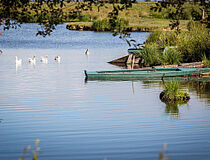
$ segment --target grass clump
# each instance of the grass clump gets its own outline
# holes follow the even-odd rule
[[[165,65],[172,64],[178,64],[180,63],[182,59],[181,54],[176,48],[165,48],[165,50],[163,52],[161,59],[161,63]]]
[[[203,25],[199,23],[193,22],[191,22],[191,24],[189,27],[189,31],[187,32],[183,32],[183,31],[178,35],[177,40],[177,44],[179,47],[179,49],[183,56],[183,58],[186,62],[190,62],[201,61],[202,59],[203,54],[207,57],[209,57],[210,55],[210,33],[208,29]]]
[[[160,93],[160,97],[161,101],[166,102],[171,102],[184,101],[188,101],[190,98],[189,94],[187,93],[189,92],[184,92],[180,90],[180,86],[179,82],[175,81],[171,81],[164,84],[164,90]]]
[[[98,32],[108,31],[110,27],[109,24],[108,20],[104,19],[102,20],[98,20],[94,21],[92,27],[94,31],[100,31]]]
[[[210,67],[210,59],[207,59],[205,55],[203,57],[203,62],[206,67]]]
[[[100,32],[107,31],[122,32],[124,30],[126,30],[129,23],[128,21],[122,18],[120,18],[115,20],[111,19],[106,19],[98,20],[94,21],[92,27],[94,31],[98,31]],[[113,22],[114,21],[116,22]]]
[[[146,45],[141,53],[142,58],[144,61],[144,65],[147,66],[156,65],[160,64],[160,57],[159,59],[160,52],[157,45],[155,43],[151,43],[151,44]]]

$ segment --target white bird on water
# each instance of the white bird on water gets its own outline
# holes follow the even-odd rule
[[[61,59],[60,55],[59,53],[58,57],[57,55],[54,60],[58,62],[59,64]]]
[[[40,61],[43,63],[46,63],[47,65],[48,61],[48,56],[44,56],[46,57],[41,57]]]
[[[87,55],[91,54],[90,53],[88,49],[85,51],[86,56]]]
[[[34,58],[37,56],[33,56],[33,58],[29,58],[28,61],[29,59],[29,63],[34,64],[36,63],[36,59]]]
[[[18,59],[17,55],[16,57],[15,55],[15,61],[16,65],[21,65],[22,63],[22,59]]]

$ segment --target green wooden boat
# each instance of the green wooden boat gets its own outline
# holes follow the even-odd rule
[[[138,49],[134,48],[129,48],[128,50],[128,54],[132,54],[141,53],[143,49],[142,48]]]
[[[200,76],[204,73],[206,73],[210,72],[210,68],[153,68],[149,69],[127,69],[121,70],[103,71],[84,71],[85,73],[86,79],[91,80],[96,79],[100,80],[101,79],[107,79],[105,80],[112,79],[141,79],[156,78],[160,79],[166,77],[182,77]]]

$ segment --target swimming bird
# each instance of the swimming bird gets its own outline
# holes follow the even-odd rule
[[[58,57],[57,55],[54,60],[58,62],[59,64],[61,59],[60,55],[59,53]]]
[[[15,56],[15,62],[17,65],[21,65],[22,63],[22,59],[18,59],[18,58],[19,57]]]
[[[48,56],[44,56],[46,57],[41,57],[41,60],[39,60],[43,63],[46,63],[47,65],[48,61]]]
[[[88,49],[85,51],[86,56],[87,55],[91,54],[90,53]]]
[[[34,64],[36,63],[36,59],[34,58],[37,56],[33,56],[33,58],[29,58],[28,61],[29,59],[29,63]]]

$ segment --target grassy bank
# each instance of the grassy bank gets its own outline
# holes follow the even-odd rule
[[[156,2],[138,2],[133,4],[132,8],[130,8],[119,13],[119,18],[123,19],[128,22],[128,23],[127,27],[132,31],[155,31],[159,30],[168,29],[168,28],[170,21],[167,16],[167,11],[164,11],[160,13],[155,12],[150,10],[151,7],[155,5]],[[82,25],[85,26],[89,26],[94,23],[98,21],[106,20],[108,16],[108,15],[112,10],[112,4],[105,4],[105,7],[100,8],[100,12],[98,12],[98,8],[97,7],[93,7],[93,8],[90,12],[90,10],[81,12],[81,15],[74,19],[68,19],[69,22],[68,26],[71,29],[73,29],[69,26],[78,26]],[[183,30],[187,30],[187,25],[189,21],[190,18],[191,20],[190,13],[188,17],[189,18],[184,18],[184,19],[180,21],[180,28]],[[68,12],[75,7],[71,4],[68,4],[65,9],[66,12]],[[191,4],[187,4],[189,5],[186,5],[186,12],[190,12],[193,7]],[[93,30],[97,31],[98,29],[93,27],[92,30]]]
[[[56,8],[50,12],[46,11],[51,9],[44,4],[40,9],[36,10],[37,11],[28,9],[30,11],[25,13],[25,11],[17,16],[18,21],[22,22],[31,23],[37,23],[42,22],[43,19],[50,22],[47,23],[52,23],[52,20],[56,22],[69,22],[68,26],[79,26],[81,25],[91,27],[96,23],[107,20],[109,13],[113,11],[113,4],[107,3],[103,6],[99,8],[93,5],[91,9],[87,9],[83,10],[77,6],[82,6],[83,4],[82,2],[78,3],[79,2],[69,2],[71,3],[64,2],[65,5],[62,8],[61,14],[54,15],[54,11],[60,13]],[[119,12],[118,18],[121,19],[129,23],[125,26],[129,28],[132,31],[141,31],[143,30],[148,31],[153,31],[167,29],[170,22],[170,16],[171,9],[164,9],[160,12],[151,11],[151,7],[154,7],[157,2],[138,2],[133,3],[131,8],[125,9]],[[188,22],[196,17],[196,21],[200,19],[202,15],[202,11],[200,6],[190,3],[186,3],[184,6],[183,17],[180,18],[181,22],[180,27],[183,30],[187,30],[187,26]],[[37,15],[36,12],[41,13],[41,11],[45,11],[41,14]],[[115,4],[115,6],[123,6],[120,4]],[[48,18],[53,15],[53,20]],[[91,28],[94,30],[101,30],[96,28]],[[30,3],[33,5],[33,2]]]
[[[210,51],[210,34],[209,29],[206,28],[206,26],[200,23],[196,22],[191,22],[188,26],[188,30],[186,31],[181,30],[180,32],[172,31],[159,31],[151,33],[149,37],[147,39],[145,43],[145,47],[143,49],[141,53],[141,55],[144,60],[144,65],[147,66],[161,65],[174,64],[178,64],[186,62],[196,62],[201,61],[203,60],[205,65],[209,67]]]

